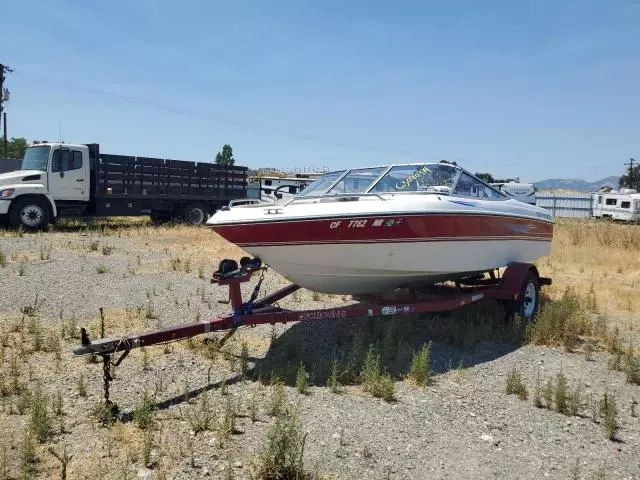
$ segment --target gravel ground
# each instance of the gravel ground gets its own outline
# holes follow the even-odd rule
[[[439,478],[640,478],[640,406],[632,417],[632,401],[640,399],[640,387],[626,384],[624,374],[607,369],[611,356],[602,350],[589,356],[554,348],[527,346],[516,347],[483,338],[465,350],[453,346],[441,329],[428,328],[446,321],[437,317],[414,321],[408,352],[431,339],[434,382],[423,388],[396,376],[394,402],[387,403],[352,385],[335,394],[321,381],[302,396],[290,385],[284,387],[288,403],[297,407],[306,433],[305,464],[325,478],[408,479]],[[60,390],[64,399],[64,432],[55,434],[48,444],[59,451],[67,443],[74,456],[69,467],[69,478],[124,478],[124,468],[140,478],[227,478],[229,467],[234,478],[249,478],[251,460],[258,457],[274,419],[265,411],[274,389],[267,384],[267,371],[290,371],[304,361],[313,383],[331,358],[344,358],[352,348],[350,330],[373,328],[364,320],[290,324],[240,329],[224,349],[237,355],[243,341],[248,345],[253,373],[244,378],[233,369],[235,356],[207,358],[203,349],[179,344],[149,348],[145,355],[136,350],[117,369],[110,395],[124,413],[124,420],[111,429],[101,428],[90,412],[102,397],[101,366],[70,355],[75,340],[65,340],[59,362],[52,353],[32,352],[21,368],[25,382],[32,386],[40,379],[51,398]],[[4,332],[21,320],[21,309],[35,302],[45,335],[51,335],[74,318],[77,325],[96,325],[101,306],[106,311],[108,336],[145,328],[188,322],[227,312],[227,306],[217,302],[226,293],[207,282],[219,258],[240,253],[204,229],[131,227],[106,235],[72,229],[36,235],[0,236],[0,247],[8,263],[1,269],[0,312]],[[576,417],[533,406],[536,379],[554,378],[562,371],[572,388],[581,385],[583,402]],[[205,394],[219,412],[229,398],[241,415],[236,420],[237,433],[224,441],[216,431],[192,433],[187,417]],[[138,453],[127,460],[127,450],[140,452],[141,433],[134,422],[127,421],[145,391],[155,392],[156,422],[153,469],[143,469]],[[20,434],[30,414],[10,414],[4,402],[0,415],[1,443],[9,447],[7,464],[11,475],[18,477]],[[615,441],[607,440],[601,423],[593,422],[587,398],[601,398],[606,391],[616,393],[620,430]],[[321,296],[302,291],[280,304],[308,309],[348,302],[349,298]],[[515,368],[521,372],[529,393],[527,401],[505,393],[506,377]],[[32,478],[52,478],[59,470],[59,463],[40,445],[38,471]],[[269,292],[287,283],[283,278],[269,272],[262,287]],[[78,395],[80,376],[86,381],[88,397]],[[257,407],[257,422],[248,417],[253,398]],[[9,375],[9,355],[5,354],[1,374]],[[407,371],[409,359],[403,359],[397,369]],[[221,395],[222,381],[228,384],[228,396]],[[243,288],[248,295],[254,282]]]

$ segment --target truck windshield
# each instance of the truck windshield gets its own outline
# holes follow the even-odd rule
[[[50,146],[39,146],[35,147],[30,147],[26,149],[25,155],[21,166],[21,170],[37,170],[46,172],[50,149]]]

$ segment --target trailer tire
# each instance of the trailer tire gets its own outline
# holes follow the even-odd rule
[[[209,216],[203,204],[197,203],[192,203],[185,206],[183,218],[188,224],[195,225],[201,225],[207,222]]]
[[[22,226],[24,230],[33,231],[44,230],[49,224],[51,220],[50,208],[46,201],[37,197],[29,197],[22,199],[17,199],[15,204],[13,205],[9,214],[9,222],[12,227],[17,228]]]
[[[505,309],[507,317],[510,321],[516,315],[520,316],[526,323],[533,322],[538,311],[540,303],[540,284],[538,276],[535,271],[529,270],[524,277],[520,291],[517,300],[512,300],[505,302]]]

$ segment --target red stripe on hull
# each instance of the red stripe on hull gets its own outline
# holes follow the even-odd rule
[[[431,239],[463,240],[468,239],[482,240],[487,239],[521,239],[550,241],[553,234],[553,223],[527,218],[491,215],[482,215],[424,214],[422,215],[407,215],[334,219],[300,220],[264,222],[235,225],[212,225],[213,229],[225,239],[238,245],[250,245],[325,243],[397,242],[402,241],[427,241]]]

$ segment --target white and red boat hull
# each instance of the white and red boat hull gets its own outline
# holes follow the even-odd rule
[[[238,219],[233,222],[223,222],[223,215],[211,226],[222,236],[272,267],[289,280],[308,289],[324,293],[357,294],[380,292],[413,284],[429,284],[503,267],[515,262],[529,262],[548,254],[552,237],[553,223],[545,219],[513,215],[463,211],[464,206],[453,205],[450,212],[433,212],[417,213],[401,212],[360,215],[355,212],[347,216],[331,215],[333,205],[329,204],[320,210],[315,218],[297,219],[284,215],[263,219],[259,217],[247,222]],[[380,206],[386,206],[387,202],[380,202]]]

